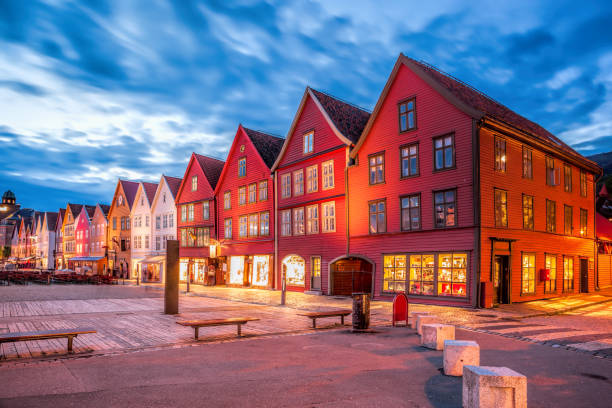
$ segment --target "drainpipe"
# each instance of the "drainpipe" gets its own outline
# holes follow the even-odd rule
[[[596,186],[599,181],[603,178],[604,174],[603,169],[602,169],[600,174],[594,182],[594,188],[593,192],[594,196],[593,205],[594,212],[593,210],[594,247],[594,262],[595,268],[594,273],[596,277],[594,284],[595,290],[600,290],[599,285],[598,255],[597,233],[596,229],[597,209],[596,202],[597,198]],[[587,267],[587,276],[588,274],[588,265]]]
[[[274,199],[273,203],[274,207],[273,214],[274,212],[274,273],[275,279],[278,275],[278,270],[277,266],[279,265],[278,251],[278,207],[277,184],[277,174],[276,170],[273,174],[273,191]],[[281,299],[280,304],[285,306],[286,300],[286,292],[285,277],[283,272],[281,272]]]
[[[346,148],[345,167],[344,171],[345,181],[345,221],[346,243],[346,256],[348,257],[350,253],[350,244],[349,215],[349,191],[348,174],[349,158],[350,160],[349,151],[350,153],[349,147]]]

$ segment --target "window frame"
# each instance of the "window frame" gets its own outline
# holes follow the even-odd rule
[[[494,220],[496,228],[508,228],[508,191],[503,189],[498,188],[494,188]],[[505,219],[499,220],[498,217],[498,203],[502,206],[500,210],[503,208],[504,216],[505,214]],[[498,202],[498,193],[500,193],[500,199],[503,194],[504,199],[503,202]]]
[[[530,146],[522,145],[522,177],[526,179],[533,179],[533,150]],[[528,167],[527,165],[528,162]]]
[[[320,212],[318,203],[317,204],[309,205],[305,207],[305,211],[306,235],[312,235],[320,233],[319,220],[320,222]],[[311,209],[316,209],[316,217],[311,217]],[[310,227],[314,226],[312,225],[316,226],[316,230]]]
[[[507,142],[505,138],[498,136],[494,136],[494,170],[498,173],[506,173],[507,169]]]
[[[238,202],[239,206],[243,206],[247,204],[247,186],[245,185],[243,186],[239,186],[238,189],[239,200]],[[243,199],[244,197],[244,201]]]
[[[247,172],[246,169],[246,156],[245,156],[238,158],[238,178],[242,178],[246,177]],[[241,174],[242,172],[243,169],[244,174]]]
[[[573,293],[575,290],[575,276],[574,257],[572,256],[563,255],[563,293]],[[566,260],[571,261],[571,279],[566,279]],[[571,288],[570,285],[566,285],[567,283],[571,283]]]
[[[545,269],[550,269],[550,280],[544,282],[544,293],[548,294],[557,292],[557,285],[556,285],[558,266],[558,254],[546,253],[545,251],[545,261],[544,265]],[[554,273],[552,268],[548,268],[548,259],[553,257],[555,264]]]
[[[258,195],[257,194],[257,184],[258,183],[254,182],[248,184],[248,201],[247,201],[249,204],[256,203]]]
[[[193,175],[191,178],[191,191],[197,191],[198,175]]]
[[[588,181],[587,172],[582,169],[580,169],[580,194],[583,198],[588,196]]]
[[[304,207],[293,207],[292,210],[292,236],[298,236],[305,235],[306,228],[305,227],[305,216]],[[301,213],[301,219],[295,215]],[[301,221],[300,225],[297,223]]]
[[[402,145],[399,147],[400,165],[400,180],[419,176],[420,174],[419,146],[419,142],[415,142]],[[416,172],[411,174],[411,169],[410,162],[412,157],[416,157]],[[408,174],[404,176],[403,171],[404,169],[403,164],[404,160],[408,160]],[[416,154],[412,155],[410,152],[410,147],[416,147]],[[405,156],[403,154],[403,149],[407,149],[409,155]]]
[[[281,220],[280,224],[281,226],[281,236],[288,237],[292,235],[292,210],[290,209],[284,209],[279,212]],[[284,219],[286,214],[288,214],[287,220]],[[287,227],[287,231],[285,231],[285,227]]]
[[[334,160],[330,159],[321,163],[321,171],[322,183],[321,190],[323,191],[330,190],[335,188],[335,169]],[[331,167],[331,174],[325,175],[325,170],[329,170]],[[331,186],[329,182],[326,188],[326,181],[332,181]]]
[[[556,202],[552,200],[546,199],[546,232],[551,233],[556,233]],[[550,211],[551,209],[552,207],[552,212]],[[549,205],[551,205],[550,209]]]
[[[568,163],[564,163],[563,167],[564,187],[564,191],[570,193],[572,192],[573,177],[572,174],[572,167]]]
[[[580,208],[580,230],[579,232],[581,237],[588,237],[588,210],[583,208]]]
[[[374,235],[383,234],[387,232],[387,209],[386,198],[385,198],[368,201],[368,230],[370,235]],[[374,214],[376,218],[376,231],[372,231],[372,215]],[[383,216],[383,221],[381,225],[379,216],[381,213]],[[384,205],[382,212],[378,209],[380,204]],[[373,204],[375,206],[375,210],[376,211],[372,212],[372,208]],[[381,232],[381,227],[382,226],[383,230]]]
[[[303,134],[303,145],[302,154],[305,155],[309,155],[313,153],[314,151],[314,129]],[[308,145],[307,143],[308,140]]]
[[[523,229],[525,230],[534,231],[535,222],[534,209],[534,196],[522,193],[522,203],[523,225]],[[530,206],[531,212],[531,226],[526,225],[526,217],[525,210],[526,208],[525,203],[525,199],[528,198],[531,200]]]
[[[259,236],[269,236],[270,234],[270,211],[264,211],[259,213]],[[263,228],[261,227],[265,225],[265,229]],[[266,223],[264,225],[264,221],[265,219]],[[265,234],[263,231],[265,230]]]
[[[224,219],[224,239],[233,239],[233,224],[232,217],[229,217]]]
[[[443,190],[435,190],[432,192],[433,200],[432,199],[433,208],[434,228],[438,229],[453,228],[458,227],[458,211],[457,204],[458,200],[457,193],[458,189],[456,188],[451,188]],[[442,193],[444,197],[443,206],[444,204],[444,212],[445,226],[438,226],[436,220],[436,214],[437,216],[436,208],[435,195],[438,193]],[[448,204],[445,200],[446,194],[444,194],[449,191],[454,191],[454,210],[455,220],[454,225],[447,225],[446,221],[448,213],[447,212],[447,208]]]
[[[369,185],[376,185],[385,183],[385,151],[382,151],[374,153],[368,155],[368,177]],[[382,180],[372,182],[372,167],[378,168],[378,166],[382,166]],[[382,157],[382,163],[376,163],[378,157]],[[375,163],[373,167],[371,161],[371,160],[375,158]],[[375,170],[375,180],[378,174]]]
[[[334,200],[321,203],[320,215],[321,223],[321,233],[335,233],[337,228],[336,217],[336,211],[335,201]],[[333,216],[325,215],[325,211],[324,208],[329,208],[333,208]],[[329,223],[326,222],[327,219],[333,219],[333,229],[330,229],[328,226]]]
[[[242,239],[247,238],[248,238],[249,228],[249,224],[248,215],[240,215],[239,218],[239,233],[238,238]],[[244,233],[243,230],[243,226],[244,228]]]
[[[433,159],[433,173],[455,169],[456,169],[456,156],[455,133],[453,132],[437,136],[432,137]],[[446,149],[444,145],[444,139],[447,137],[451,137],[452,157],[452,165],[447,167],[445,164],[446,162]],[[436,157],[436,153],[438,150],[442,150],[443,167],[437,169]],[[438,139],[442,139],[442,148],[436,148],[436,143],[435,143]]]
[[[546,180],[546,185],[553,187],[556,186],[555,183],[555,159],[552,157],[547,155],[545,158]]]
[[[258,237],[259,235],[259,213],[251,213],[253,214],[248,214],[248,236],[249,238]]]
[[[202,213],[203,211],[202,218],[204,220],[210,220],[210,201],[206,200],[202,202]]]
[[[397,103],[398,115],[398,125],[399,133],[401,134],[416,130],[417,128],[416,98],[416,96],[411,96],[402,100]],[[411,128],[409,125],[409,115],[411,112],[413,115],[413,125]],[[402,130],[402,116],[406,116],[406,128]],[[405,112],[400,111],[403,105],[407,106]],[[413,102],[412,109],[408,109],[408,103]]]
[[[536,278],[537,262],[537,256],[535,252],[525,252],[521,251],[521,285],[520,296],[526,296],[535,295],[536,291],[537,282]],[[526,291],[524,290],[525,276],[524,256],[533,257],[533,266],[527,266],[528,270],[529,269],[533,268],[533,277],[527,281],[534,283],[533,284],[533,290]],[[530,290],[532,285],[529,285]]]
[[[258,193],[258,197],[259,201],[267,201],[268,199],[268,180],[260,180],[258,184],[258,189],[259,189]]]
[[[318,192],[318,163],[310,166],[306,167],[306,193],[311,193]],[[314,175],[311,174],[314,172]]]
[[[422,212],[421,193],[416,193],[403,195],[399,197],[400,217],[400,231],[418,231],[422,229]],[[411,198],[416,197],[418,198],[418,215],[419,225],[416,229],[412,227],[412,210],[416,208],[411,206]],[[408,229],[404,228],[404,216],[405,210],[407,210],[408,216],[408,223],[409,227]],[[409,206],[406,208],[403,207],[403,202],[404,198],[408,200]]]
[[[225,191],[224,194],[224,210],[232,209],[231,208],[231,191]]]
[[[284,173],[280,176],[281,180],[281,198],[285,199],[287,198],[291,198],[292,196],[292,178],[293,176],[291,171]]]
[[[303,169],[299,169],[292,172],[293,186],[293,196],[296,197],[304,195],[305,191],[304,180],[304,173]],[[296,176],[301,176],[301,180],[298,181]],[[295,190],[299,185],[300,187],[300,191]]]
[[[568,205],[564,204],[564,235],[572,236],[573,234],[573,207]],[[569,215],[569,226],[568,223],[568,213]],[[569,233],[568,230],[568,226],[569,228]]]

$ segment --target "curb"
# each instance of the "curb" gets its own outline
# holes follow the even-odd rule
[[[559,310],[543,312],[534,313],[526,315],[520,316],[517,318],[522,319],[537,317],[557,315],[576,310],[601,304],[612,302],[612,298],[608,299],[581,305],[574,306]]]

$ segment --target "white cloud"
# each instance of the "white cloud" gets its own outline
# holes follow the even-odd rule
[[[550,79],[544,83],[545,86],[553,90],[557,90],[561,88],[570,83],[576,79],[579,78],[582,73],[581,69],[577,67],[569,67],[558,72]]]

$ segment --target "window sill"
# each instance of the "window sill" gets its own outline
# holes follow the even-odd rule
[[[415,127],[404,130],[399,130],[399,134],[400,136],[412,133],[417,131],[418,129],[419,128],[415,126]]]
[[[420,173],[415,174],[406,176],[400,176],[400,180],[403,180],[415,178],[420,176]]]

